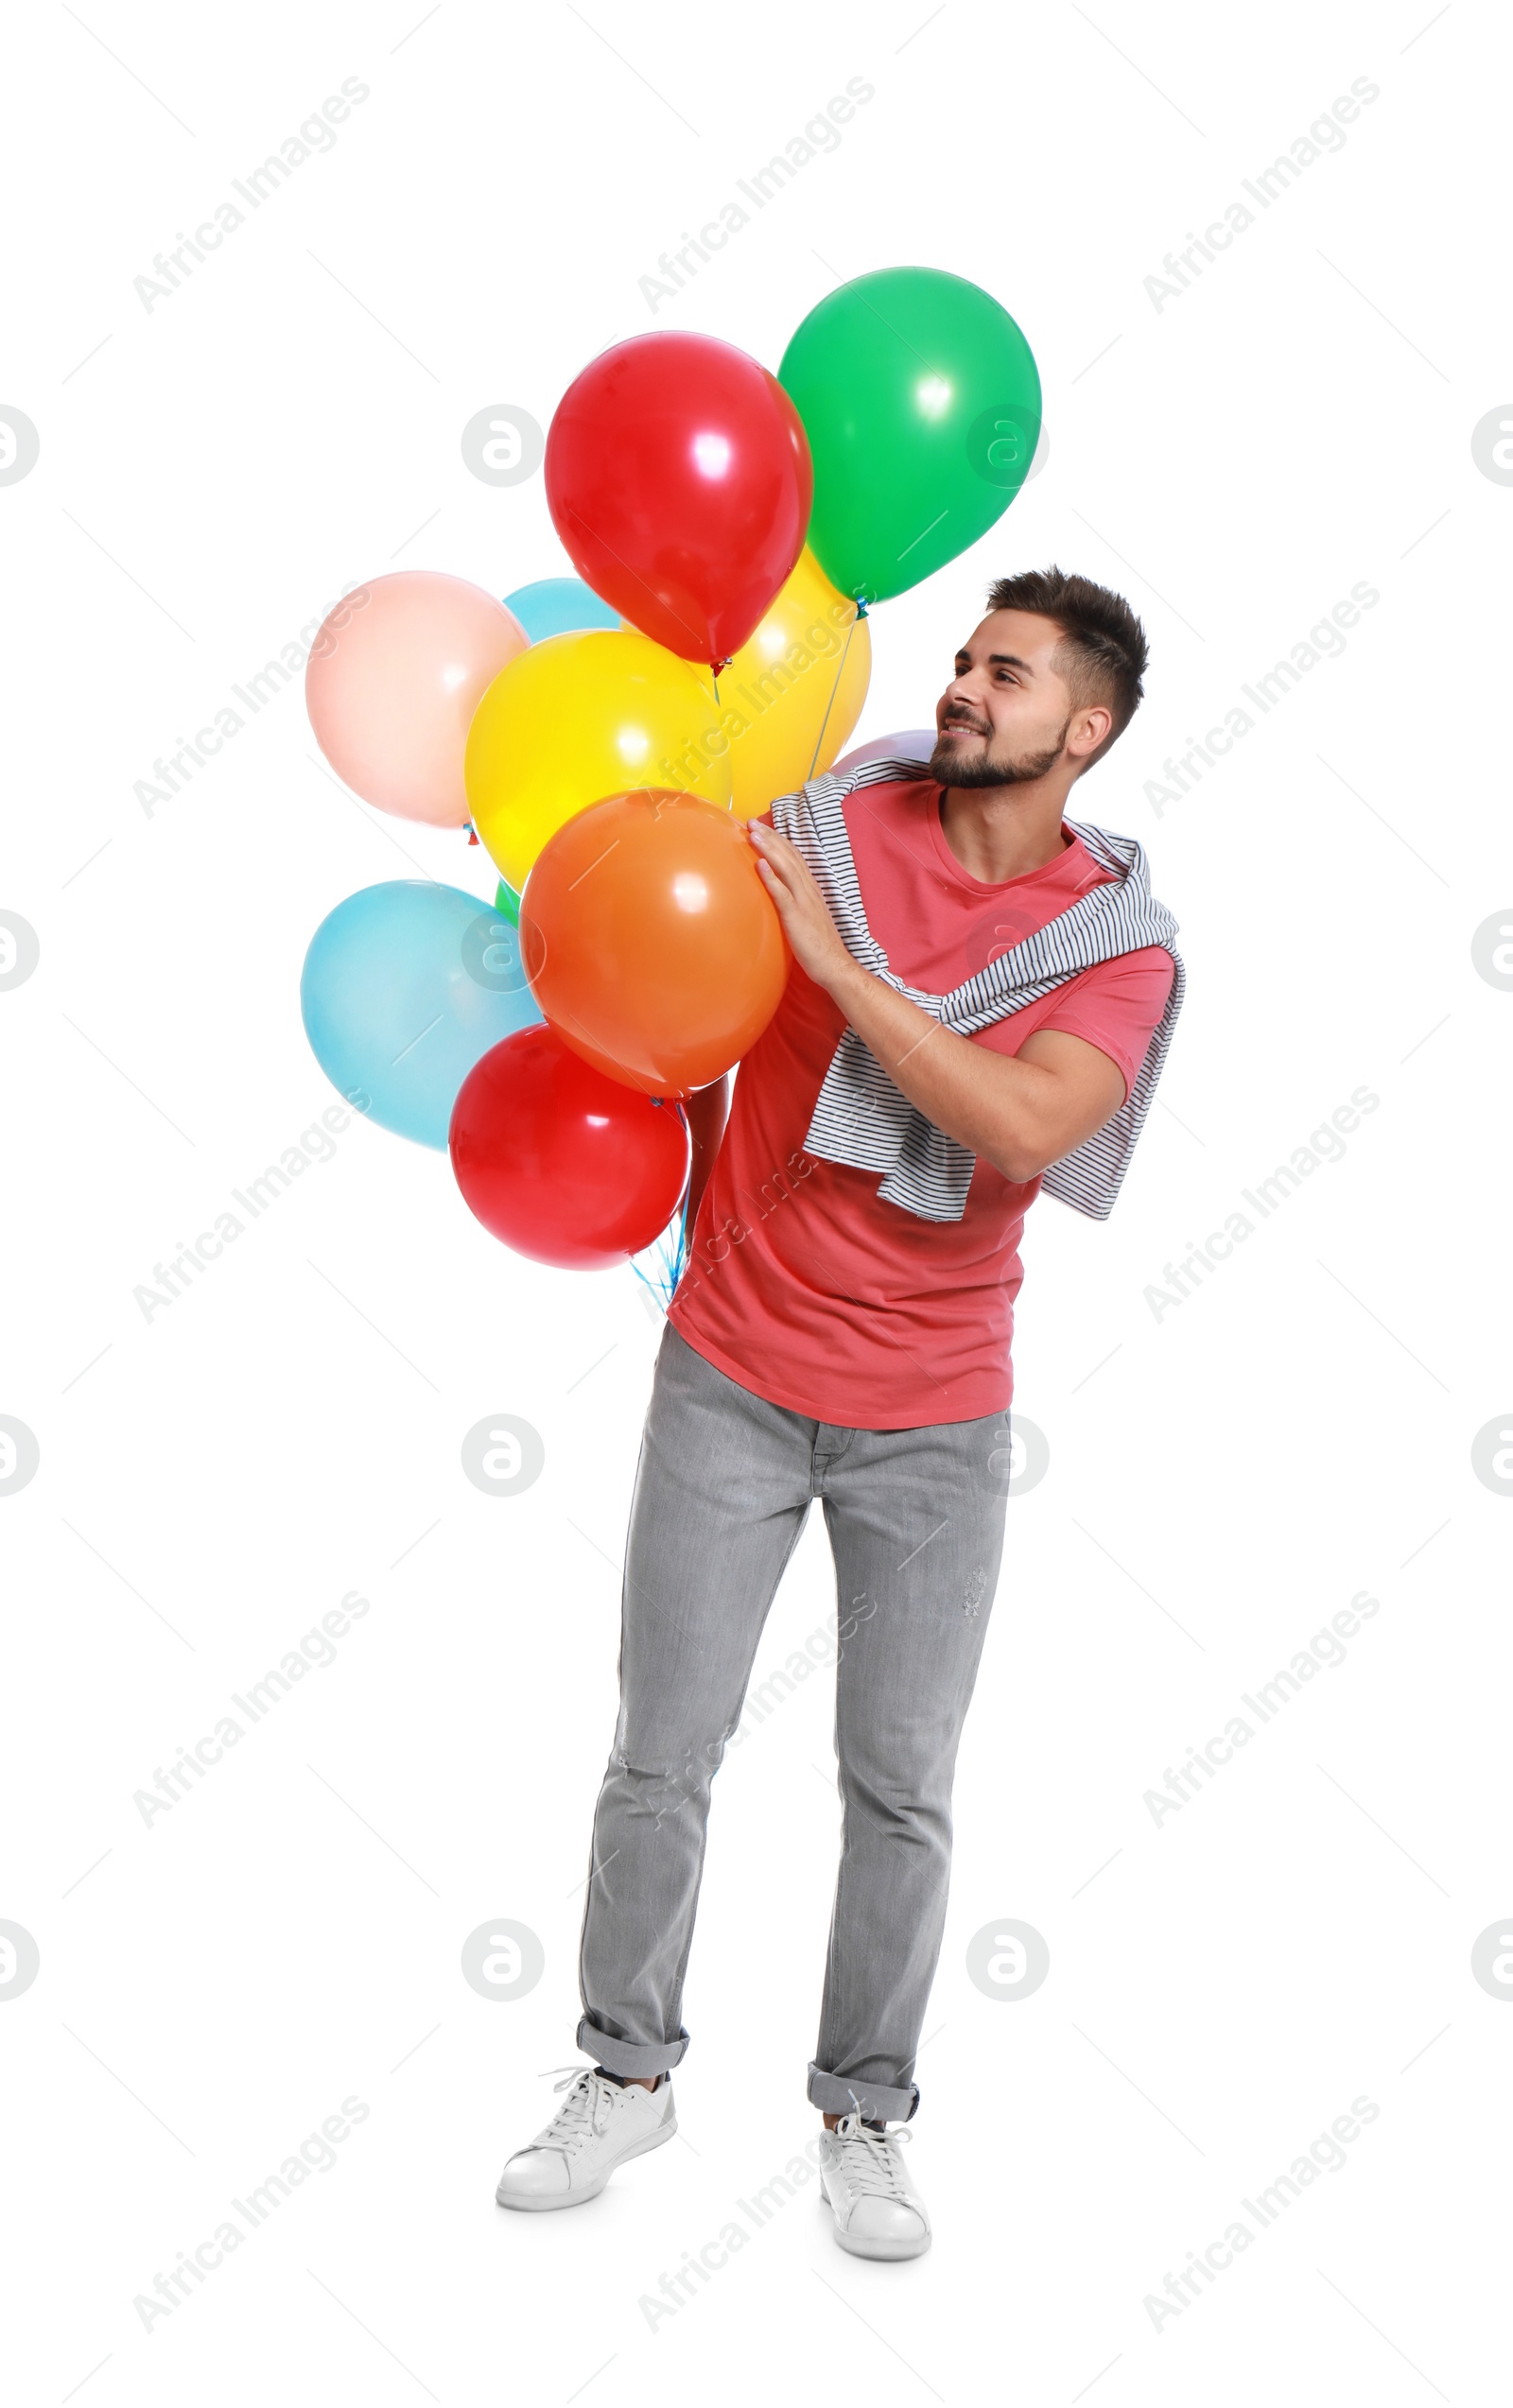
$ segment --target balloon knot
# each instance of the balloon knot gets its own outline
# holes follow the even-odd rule
[[[869,615],[867,603],[864,598],[857,597],[857,615],[859,620],[867,618]]]
[[[462,823],[466,830],[470,846],[479,844],[479,840],[471,821],[466,821]]]

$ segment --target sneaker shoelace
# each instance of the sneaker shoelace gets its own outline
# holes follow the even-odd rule
[[[589,2137],[601,2137],[615,2104],[614,2089],[594,2070],[581,2065],[543,2070],[543,2076],[559,2072],[566,2078],[555,2084],[553,2089],[569,2093],[543,2134],[530,2145],[535,2148],[558,2148],[568,2156]]]
[[[849,2188],[856,2193],[879,2196],[912,2205],[903,2163],[895,2144],[913,2139],[907,2131],[874,2133],[867,2128],[858,2114],[848,2114],[841,2118],[831,2137],[840,2144],[842,2173]]]

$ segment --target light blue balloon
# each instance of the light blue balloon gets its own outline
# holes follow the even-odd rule
[[[503,915],[473,894],[428,880],[405,880],[369,886],[341,902],[318,927],[305,957],[301,982],[301,1010],[307,1037],[321,1067],[345,1100],[380,1125],[429,1147],[445,1150],[455,1098],[472,1066],[499,1041],[544,1019],[524,977],[518,931]]]
[[[621,624],[620,614],[600,598],[585,582],[575,578],[552,578],[527,584],[504,598],[532,644],[556,633],[603,628],[617,630]]]

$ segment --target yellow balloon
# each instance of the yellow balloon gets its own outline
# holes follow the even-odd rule
[[[759,815],[775,797],[793,790],[835,762],[858,722],[868,689],[871,663],[870,632],[867,618],[858,618],[856,602],[840,595],[806,546],[791,575],[749,640],[720,673],[718,687],[722,730],[729,736],[735,812],[742,819]]]
[[[463,777],[474,826],[496,864],[516,892],[548,839],[579,811],[617,792],[664,786],[690,792],[731,808],[730,738],[722,731],[706,676],[639,632],[592,629],[547,637],[516,656],[484,691],[469,727]]]

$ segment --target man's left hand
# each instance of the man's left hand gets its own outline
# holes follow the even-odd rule
[[[776,831],[758,821],[746,822],[746,832],[757,856],[757,874],[774,902],[792,954],[811,979],[833,994],[836,981],[859,968],[842,940],[821,889],[796,848]]]

